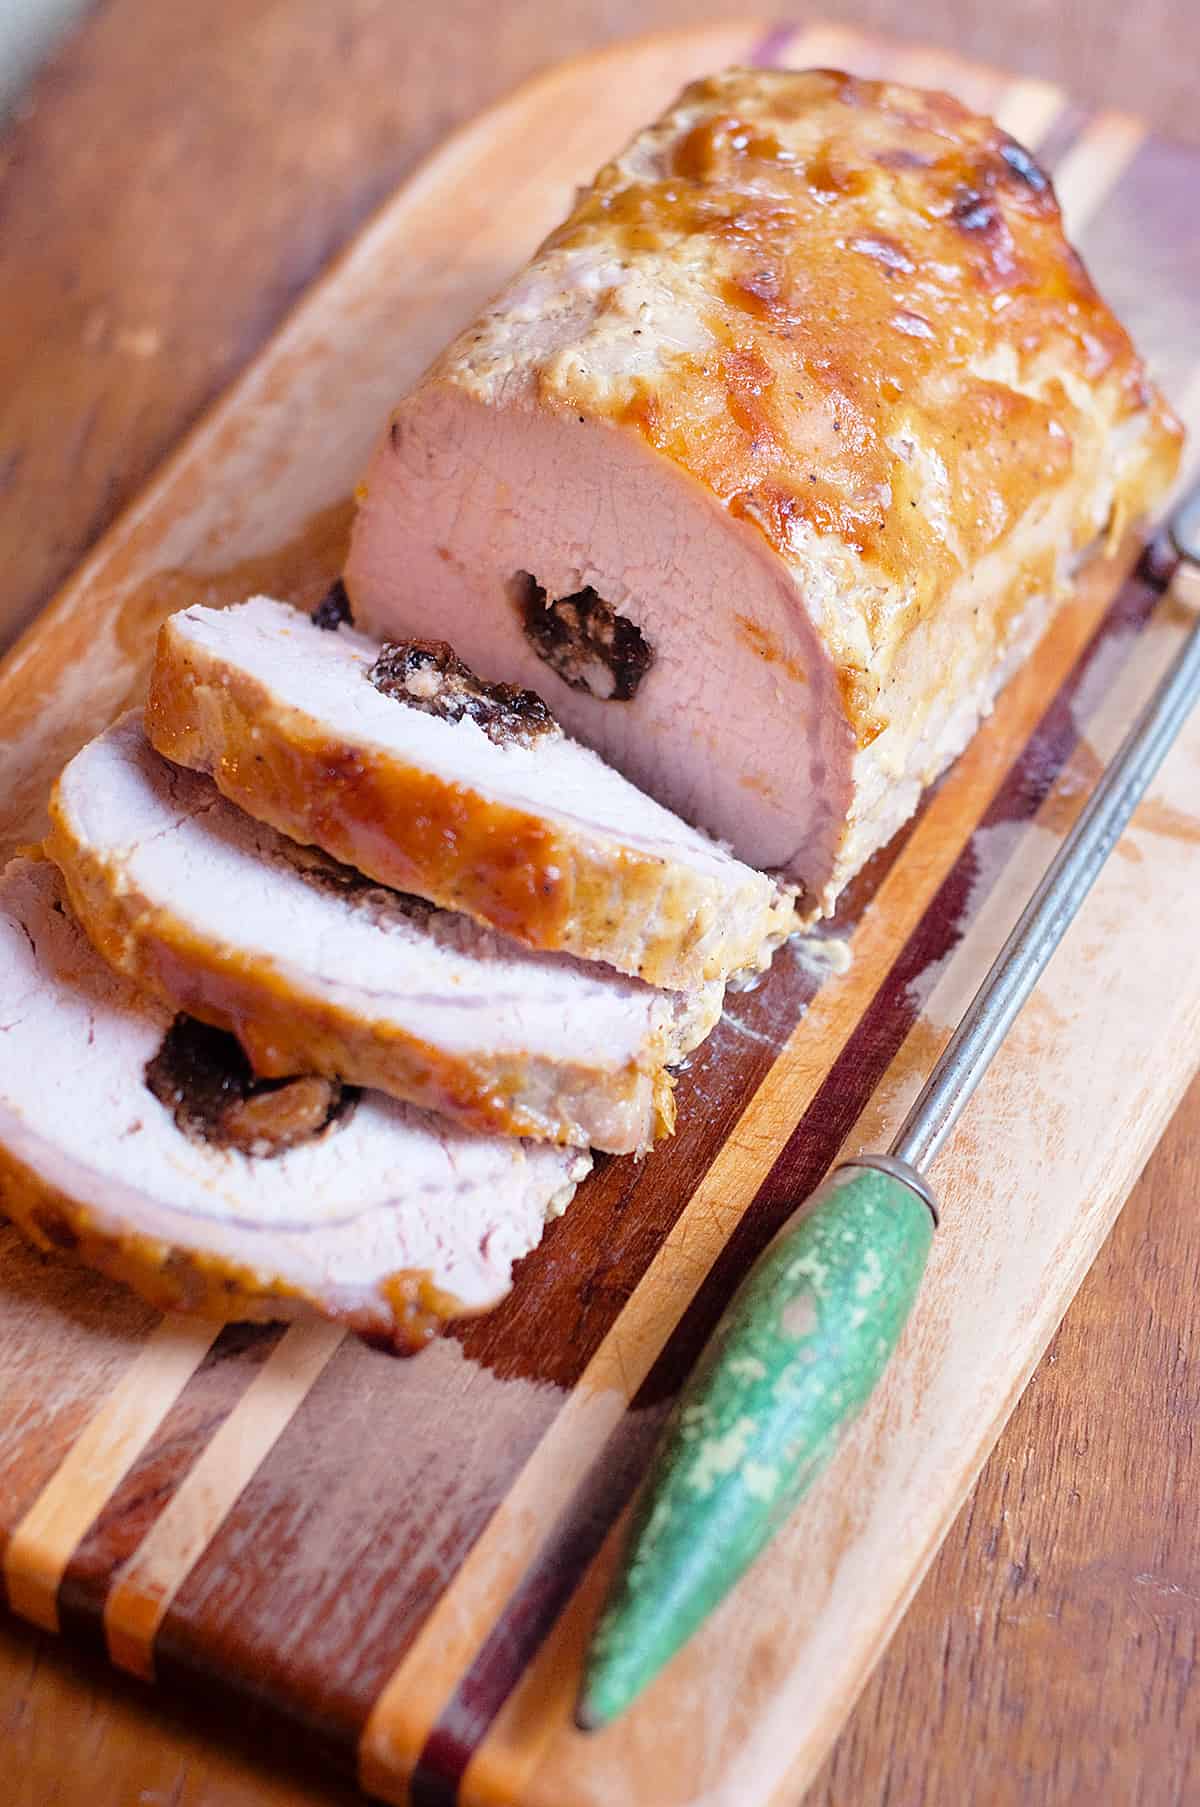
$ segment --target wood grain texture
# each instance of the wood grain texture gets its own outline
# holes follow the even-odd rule
[[[112,1670],[100,1657],[66,1649],[51,1635],[9,1621],[0,1626],[0,1729],[8,1777],[15,1783],[14,1807],[72,1807],[85,1801],[96,1807],[357,1807],[362,1795],[313,1772],[288,1733],[254,1719],[232,1728],[225,1713],[206,1709],[200,1700],[174,1705]]]
[[[923,1787],[923,1767],[929,1763],[928,1744],[926,1729],[930,1715],[927,1699],[923,1710],[924,1718],[914,1713],[909,1721],[911,1728],[907,1743],[902,1738],[901,1745],[912,1753],[907,1768],[894,1768],[890,1774],[879,1766],[881,1755],[894,1740],[890,1736],[890,1727],[875,1733],[874,1756],[876,1767],[875,1771],[859,1770],[845,1784],[840,1780],[821,1786],[832,1786],[836,1791],[829,1799],[861,1798],[867,1800],[874,1798],[883,1799],[885,1789],[891,1789],[886,1798],[891,1800],[920,1799]],[[1175,1777],[1169,1766],[1164,1767],[1156,1766],[1154,1760],[1153,1739],[1147,1737],[1147,1726],[1153,1726],[1156,1698],[1152,1693],[1147,1696],[1149,1705],[1142,1709],[1141,1745],[1143,1754],[1141,1758],[1131,1758],[1125,1769],[1115,1773],[1123,1779],[1133,1775],[1141,1792],[1139,1798],[1148,1802],[1166,1801],[1177,1797],[1167,1789],[1174,1787]],[[1097,1774],[1103,1775],[1102,1769],[1077,1766],[1073,1772],[1064,1759],[1028,1771],[1028,1785],[1024,1794],[1012,1798],[1056,1800],[1073,1798],[1071,1794],[1063,1790],[1076,1790],[1081,1798],[1085,1798],[1083,1792],[1093,1781]],[[976,1716],[980,1709],[978,1701],[969,1713],[960,1710],[960,1717],[956,1729],[962,1736],[943,1739],[943,1747],[939,1746],[939,1759],[948,1765],[955,1761],[961,1762],[965,1752],[950,1747],[969,1742],[979,1723],[987,1723],[990,1729],[993,1725],[998,1727],[1005,1723],[1003,1707],[996,1709],[990,1718],[985,1715],[984,1721],[979,1721]],[[1054,1744],[1047,1736],[1044,1714],[1038,1715],[1039,1692],[1035,1688],[1031,1698],[1035,1704],[1030,1710],[1030,1729],[1028,1737],[1039,1749],[1048,1742]],[[968,1773],[973,1780],[977,1771],[966,1772],[950,1767],[945,1772],[944,1785],[949,1791],[948,1798],[967,1798],[968,1784],[963,1778]],[[219,1758],[213,1765],[213,1772],[218,1778],[212,1785],[218,1789],[227,1788],[239,1789],[243,1784],[230,1779],[233,1773]],[[1160,1710],[1169,1714],[1179,1705],[1181,1722],[1186,1729],[1186,1713],[1178,1692],[1174,1696],[1162,1692]],[[333,1436],[336,1428],[337,1403],[335,1398],[327,1401],[326,1418],[323,1428],[327,1439]],[[1104,1753],[1106,1735],[1098,1722],[1092,1721],[1091,1745]],[[236,558],[232,562],[235,568],[232,573],[226,572],[221,575],[220,582],[234,584],[244,579],[245,572],[237,569],[238,562]],[[127,433],[131,444],[136,442],[138,426],[126,419],[113,424],[123,427]],[[143,627],[148,618],[152,618],[154,607],[158,606],[147,599],[147,607],[137,612],[136,619]],[[264,16],[267,9],[246,8],[246,15],[252,26]],[[480,78],[481,60],[476,47],[473,66],[476,79],[487,79],[491,73],[490,63],[484,76]],[[330,549],[330,557],[336,542],[336,525],[321,543]],[[274,1798],[287,1799],[300,1798],[285,1784]],[[310,1436],[321,1428],[320,1420],[310,1419],[305,1427],[306,1434]],[[94,1777],[90,1775],[87,1783],[80,1784],[80,1798],[82,1798],[82,1787],[87,1786],[90,1798],[97,1798],[94,1788]],[[312,561],[312,546],[300,559],[299,569],[306,570]],[[962,1594],[951,1594],[947,1597],[953,1602],[956,1611],[962,1608]],[[980,1783],[979,1798],[993,1798],[985,1792],[990,1783],[986,1778]],[[1146,196],[1141,196],[1133,201],[1123,200],[1122,206],[1145,205]],[[622,1283],[620,1276],[614,1273],[606,1283],[620,1289]],[[41,1794],[31,1797],[39,1800],[49,1798],[48,1792],[53,1783],[44,1785]],[[251,266],[245,274],[248,284],[254,277],[253,256],[247,259]],[[196,1799],[213,1800],[221,1798],[220,1794],[196,1794]],[[1159,1676],[1159,1669],[1152,1665],[1148,1675],[1152,1684]],[[110,368],[107,381],[110,386],[113,380],[112,371],[121,367],[118,359]],[[755,1022],[754,1012],[756,1005],[752,1002],[749,1008],[749,1022],[752,1029]],[[233,1799],[252,1799],[252,1795],[235,1792],[227,1797]],[[506,35],[502,29],[492,43],[498,42],[502,50]],[[1179,285],[1164,284],[1164,291],[1168,294],[1177,291]],[[288,103],[281,94],[277,97],[279,106],[286,112]],[[164,383],[160,372],[158,382],[164,390],[171,390],[170,382]],[[1040,1787],[1053,1791],[1039,1795],[1029,1791]],[[198,334],[201,330],[198,320],[193,318],[192,330]],[[936,1629],[939,1636],[944,1627],[935,1614]],[[107,9],[110,15],[122,11],[118,4]],[[153,1755],[156,1766],[162,1747],[156,1746]],[[1128,1722],[1136,1729],[1139,1720],[1135,1714]],[[987,1676],[982,1674],[979,1678],[980,1685],[987,1687]],[[1146,1746],[1151,1746],[1149,1766],[1145,1759]],[[992,1771],[990,1785],[995,1786],[998,1772]],[[223,303],[223,297],[219,295],[216,299],[217,313]],[[1169,242],[1165,235],[1160,235],[1155,244]],[[1053,1659],[1051,1655],[1047,1673],[1054,1673]],[[210,1785],[208,1780],[204,1780],[196,1785],[207,1789]],[[1169,1661],[1173,1653],[1169,1644],[1165,1660]],[[177,180],[184,165],[181,161],[176,170]],[[44,1768],[40,1771],[41,1782],[45,1783],[46,1772]],[[1176,1534],[1182,1534],[1182,1528],[1176,1520]],[[594,1290],[591,1296],[593,1310],[597,1295]],[[1131,280],[1136,280],[1137,271],[1130,271]],[[228,279],[228,269],[222,272],[223,281]],[[1176,1661],[1176,1676],[1183,1674]],[[1163,337],[1169,341],[1172,333],[1166,332]],[[1036,1491],[1032,1491],[1030,1497],[1036,1500]],[[149,340],[141,340],[142,347],[148,344]],[[877,1789],[877,1795],[872,1796],[871,1788]],[[260,1786],[258,1781],[245,1786]],[[903,1725],[905,1721],[901,1719],[894,1722]],[[1021,1749],[1023,1757],[1026,1746],[1022,1744]],[[296,17],[304,10],[297,8]],[[210,283],[210,287],[215,288],[221,285]],[[284,40],[276,39],[277,47]],[[191,1762],[196,1761],[194,1749]],[[1002,1795],[997,1793],[994,1798],[1001,1799]],[[1169,320],[1165,323],[1170,326],[1174,323]],[[1163,1371],[1160,1367],[1157,1372],[1160,1376]],[[269,1788],[269,1784],[261,1783],[263,1787]],[[43,1755],[47,1747],[43,1742]],[[942,1613],[944,1619],[945,1608],[943,1604]],[[109,456],[113,445],[110,441]],[[318,557],[327,556],[323,551]],[[156,1768],[156,1776],[162,1772]],[[1155,1794],[1155,1788],[1163,1791]],[[844,1741],[841,1749],[847,1748]],[[1122,1386],[1126,1382],[1122,1375]],[[1097,1617],[1093,1612],[1090,1619]],[[192,1786],[190,1780],[185,1786]],[[278,245],[273,250],[278,253]],[[885,1664],[884,1675],[888,1671]],[[1046,1689],[1043,1682],[1042,1693]],[[235,282],[231,287],[238,288]],[[72,503],[75,498],[72,491]],[[394,94],[389,98],[394,101]],[[65,488],[72,488],[68,483]],[[365,1373],[359,1378],[365,1378]],[[900,1707],[892,1709],[898,1711]]]

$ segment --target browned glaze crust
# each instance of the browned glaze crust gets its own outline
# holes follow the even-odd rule
[[[1110,536],[1142,512],[1174,474],[1183,432],[1066,238],[1051,179],[1014,139],[949,96],[829,71],[730,71],[690,85],[663,118],[602,171],[534,260],[549,282],[558,256],[589,249],[613,271],[609,322],[601,310],[577,346],[532,368],[537,403],[632,429],[758,530],[787,561],[802,560],[813,538],[853,558],[860,581],[845,614],[861,615],[862,637],[830,634],[845,711],[861,746],[881,731],[874,697],[900,646],[961,575],[1011,539],[1041,493],[1078,486],[1075,549],[1095,541],[1090,473],[1110,462],[1118,475]],[[704,349],[672,351],[652,378],[628,373],[633,356],[611,350],[638,330],[622,317],[621,271],[632,271],[701,327]],[[434,371],[491,400],[511,354],[502,307],[452,347]],[[999,646],[1027,599],[1054,589],[1053,559],[1044,552],[1006,583],[988,632]],[[1144,437],[1126,470],[1115,443],[1128,423]]]
[[[432,774],[371,757],[363,749],[314,736],[311,721],[276,703],[263,685],[231,666],[203,660],[180,644],[168,621],[160,632],[145,714],[147,734],[158,751],[179,763],[211,773],[224,794],[257,817],[399,891],[421,890],[445,907],[466,909],[476,885],[485,884],[495,903],[494,926],[531,946],[559,946],[570,906],[567,876],[557,839],[546,823],[502,804],[483,808],[477,795],[460,791]]]
[[[148,1235],[108,1224],[86,1204],[63,1194],[0,1145],[0,1208],[40,1250],[68,1256],[128,1286],[160,1311],[180,1311],[218,1320],[285,1320],[313,1312],[403,1354],[416,1353],[438,1335],[448,1321],[468,1315],[459,1301],[436,1287],[426,1271],[400,1271],[379,1282],[376,1300],[348,1311],[279,1278],[266,1267],[257,1268],[181,1248]]]

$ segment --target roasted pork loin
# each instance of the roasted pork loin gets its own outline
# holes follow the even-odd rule
[[[837,73],[733,71],[695,84],[598,177],[529,264],[451,345],[391,418],[367,472],[345,580],[358,626],[374,634],[445,638],[480,672],[538,690],[565,727],[681,815],[729,843],[744,860],[803,885],[809,912],[829,910],[843,884],[913,811],[921,791],[963,746],[1013,666],[1028,652],[1084,554],[1143,512],[1175,472],[1182,433],[1066,239],[1051,182],[1020,144],[949,97]]]

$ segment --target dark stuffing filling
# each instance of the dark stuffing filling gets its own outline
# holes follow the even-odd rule
[[[236,1037],[180,1013],[170,1027],[157,1054],[145,1066],[145,1083],[152,1094],[172,1112],[177,1127],[192,1140],[261,1158],[274,1156],[324,1134],[332,1125],[349,1119],[360,1091],[325,1078],[312,1075],[281,1079],[257,1079]]]
[[[311,620],[320,628],[326,631],[335,631],[343,625],[352,625],[352,613],[349,597],[341,578],[335,581],[322,599],[312,611]]]
[[[633,622],[615,612],[590,586],[578,592],[550,601],[543,586],[524,572],[516,580],[525,633],[540,658],[573,688],[584,690],[604,700],[631,700],[654,661],[654,651]]]
[[[544,737],[562,733],[543,700],[533,692],[502,684],[490,684],[476,677],[446,643],[413,640],[385,644],[367,674],[374,687],[383,694],[436,717],[454,722],[464,719],[473,720],[495,745],[515,744],[528,747]]]

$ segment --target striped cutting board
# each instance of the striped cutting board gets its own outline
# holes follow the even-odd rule
[[[199,1686],[302,1732],[388,1802],[575,1807],[749,1807],[797,1799],[880,1651],[1200,1057],[1200,964],[1193,956],[1200,875],[1200,721],[1183,738],[937,1169],[945,1217],[919,1308],[883,1388],[790,1529],[626,1722],[585,1744],[567,1723],[575,1666],[622,1514],[667,1401],[736,1278],[834,1157],[886,1138],[1098,770],[1183,631],[1184,610],[1129,570],[1135,546],[1087,578],[916,822],[858,881],[842,913],[854,960],[839,978],[785,953],[758,991],[739,997],[680,1085],[680,1135],[645,1165],[609,1160],[524,1268],[508,1304],[406,1364],[321,1326],[211,1328],[156,1316],[125,1293],[0,1233],[0,1543],[11,1609],[166,1685]],[[63,759],[140,692],[155,625],[170,608],[267,589],[310,604],[341,565],[354,478],[385,406],[562,212],[573,187],[689,77],[733,61],[836,66],[949,88],[1034,146],[1054,172],[1073,235],[1194,429],[1200,432],[1200,245],[1193,228],[1200,158],[1153,141],[1131,117],[1086,115],[1051,87],[822,27],[753,32],[743,25],[624,46],[545,76],[453,140],[378,216],[220,407],[195,432],[0,670],[5,780],[0,832],[9,846],[38,834],[48,782]]]

